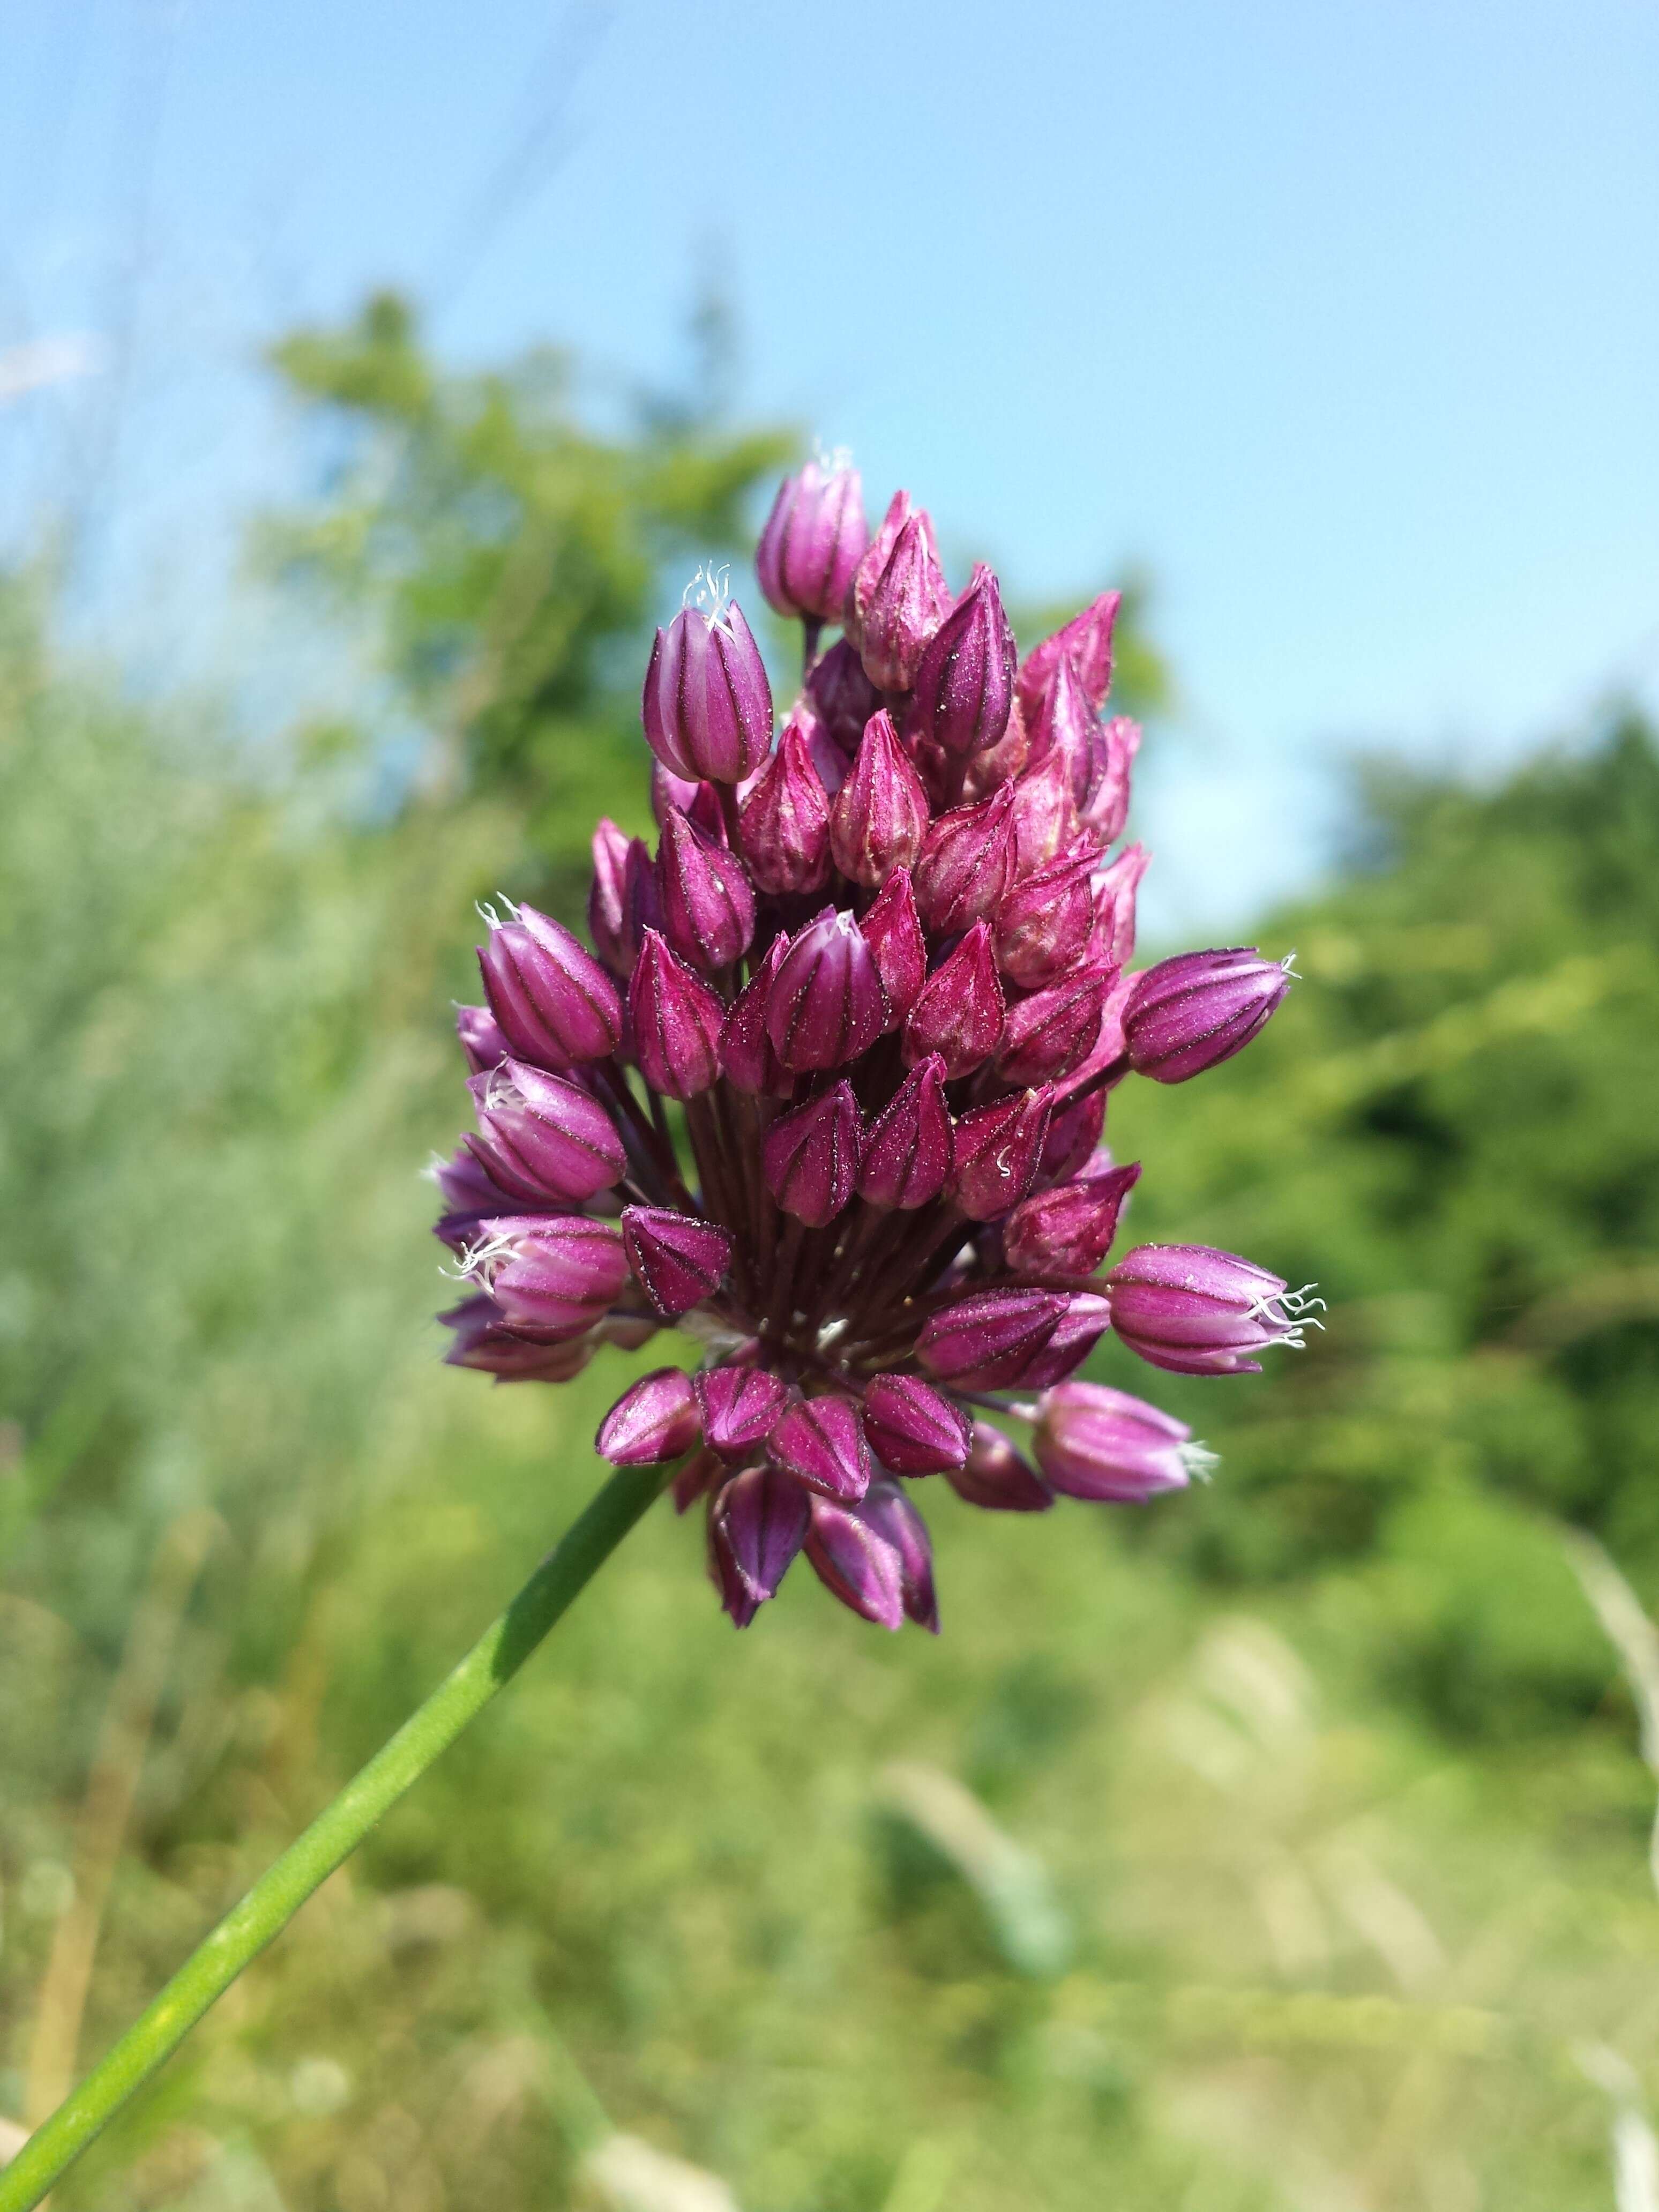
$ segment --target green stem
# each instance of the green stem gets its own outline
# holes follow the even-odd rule
[[[345,1787],[197,1949],[132,2027],[0,2173],[0,2212],[29,2212],[123,2106],[165,2062],[196,2022],[525,1662],[672,1477],[672,1468],[618,1468],[504,1611],[428,1699]]]

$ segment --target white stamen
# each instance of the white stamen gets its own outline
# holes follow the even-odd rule
[[[1310,1282],[1296,1291],[1287,1291],[1265,1294],[1249,1308],[1246,1319],[1265,1322],[1276,1332],[1270,1341],[1291,1350],[1306,1349],[1304,1332],[1308,1326],[1323,1330],[1324,1323],[1312,1316],[1312,1308],[1325,1309],[1326,1301],[1307,1295],[1317,1287]]]
[[[485,902],[477,902],[475,909],[491,931],[495,931],[507,925],[492,905]],[[520,909],[517,903],[498,892],[497,898],[507,921],[516,923],[519,920]]]
[[[729,563],[721,563],[717,569],[708,564],[701,565],[683,593],[682,609],[695,607],[703,614],[710,628],[719,629],[728,637],[733,635],[730,617]]]
[[[1176,1447],[1177,1455],[1190,1480],[1201,1483],[1209,1483],[1220,1462],[1219,1455],[1199,1442],[1190,1442]]]
[[[1303,980],[1294,968],[1293,963],[1297,953],[1293,949],[1291,953],[1285,957],[1279,963],[1283,972],[1292,980]]]
[[[850,447],[841,444],[827,451],[821,440],[814,437],[812,457],[818,468],[827,476],[837,475],[849,470],[854,463]]]

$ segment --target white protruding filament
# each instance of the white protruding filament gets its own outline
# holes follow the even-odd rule
[[[1201,1483],[1209,1483],[1220,1462],[1219,1455],[1195,1440],[1176,1446],[1177,1456],[1190,1480]]]
[[[826,477],[839,475],[851,469],[853,463],[853,455],[850,447],[842,444],[827,450],[820,439],[814,438],[812,457],[815,464]]]
[[[1285,975],[1291,980],[1304,980],[1295,969],[1293,964],[1297,953],[1294,949],[1278,963]]]
[[[492,933],[506,926],[507,922],[518,923],[520,909],[516,902],[498,893],[497,898],[506,919],[497,913],[494,905],[482,901],[475,902],[475,909]]]
[[[718,629],[729,637],[732,635],[730,611],[732,603],[729,588],[730,563],[722,563],[716,568],[708,564],[701,565],[683,593],[682,610],[694,608],[702,615],[710,628]]]

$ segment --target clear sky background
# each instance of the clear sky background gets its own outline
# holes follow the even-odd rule
[[[455,358],[487,361],[544,337],[568,342],[592,364],[595,398],[684,367],[687,309],[712,270],[739,311],[738,410],[787,417],[856,453],[874,501],[903,481],[934,509],[947,549],[986,553],[1020,593],[1082,592],[1139,568],[1182,691],[1151,811],[1164,917],[1222,928],[1319,866],[1333,814],[1331,764],[1378,742],[1486,768],[1577,723],[1611,692],[1659,690],[1659,9],[1653,0],[1058,0],[678,5],[672,0],[407,0],[400,6],[289,0],[0,0],[0,524],[73,487],[104,530],[101,617],[112,638],[200,654],[242,510],[295,481],[295,447],[252,367],[259,337],[298,319],[346,313],[371,283],[393,281],[431,301],[434,336]]]

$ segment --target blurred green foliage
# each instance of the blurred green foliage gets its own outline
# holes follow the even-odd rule
[[[1398,773],[1373,779],[1337,880],[1261,928],[1307,979],[1243,1059],[1177,1091],[1130,1084],[1113,1103],[1112,1142],[1147,1164],[1133,1232],[1220,1243],[1324,1289],[1328,1334],[1259,1379],[1180,1384],[1107,1350],[1098,1370],[1189,1415],[1224,1457],[1213,1486],[1148,1513],[983,1516],[933,1493],[946,1634],[881,1638],[798,1576],[746,1637],[732,1633],[702,1581],[697,1527],[653,1515],[534,1664],[204,2024],[166,2078],[57,2194],[64,2212],[428,2212],[652,2202],[578,2170],[604,2119],[724,2177],[749,2212],[1579,2212],[1612,2202],[1604,2077],[1659,2087],[1659,1912],[1644,1861],[1651,1797],[1619,1666],[1567,1564],[1563,1523],[1594,1530],[1649,1601],[1659,1600],[1651,1438],[1659,1425],[1659,752],[1627,720],[1488,790]],[[592,1486],[592,1431],[633,1363],[611,1355],[567,1389],[496,1389],[438,1364],[430,1310],[446,1297],[417,1165],[460,1119],[447,1001],[470,994],[471,901],[502,882],[562,885],[595,810],[644,819],[630,695],[667,562],[736,533],[774,442],[662,419],[605,442],[581,428],[556,377],[445,378],[386,301],[350,331],[294,340],[283,370],[343,423],[343,473],[284,553],[368,605],[447,768],[384,817],[349,803],[354,747],[307,743],[258,775],[203,714],[136,710],[99,673],[64,665],[27,579],[0,591],[0,1200],[9,1231],[0,1271],[0,2117],[25,2112],[37,2023],[94,1802],[87,1778],[167,1587],[153,1565],[204,1510],[215,1533],[198,1579],[173,1589],[173,1650],[100,1941],[83,2052],[101,2048],[216,1914],[433,1683]]]

